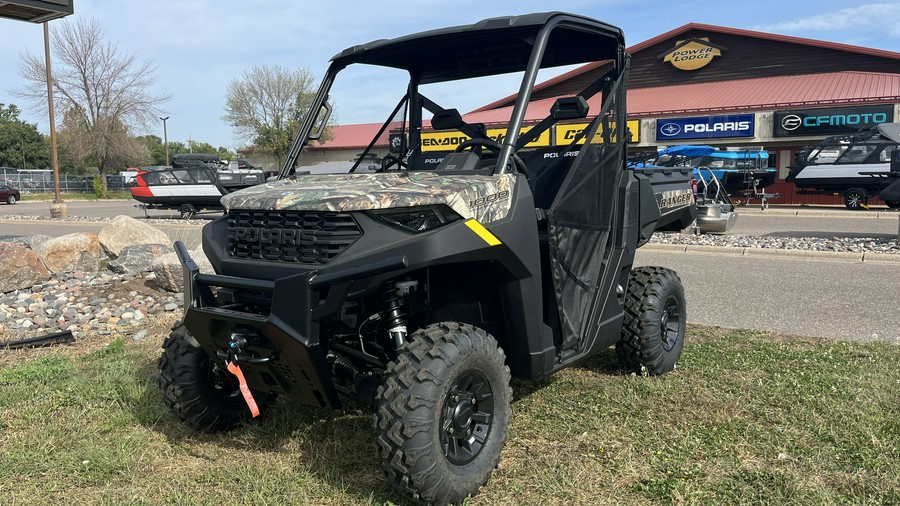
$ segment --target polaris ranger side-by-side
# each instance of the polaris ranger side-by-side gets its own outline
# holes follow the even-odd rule
[[[343,396],[374,407],[376,447],[389,483],[420,503],[456,503],[478,491],[498,464],[510,421],[510,377],[541,378],[614,344],[627,369],[657,375],[673,370],[681,352],[685,331],[685,294],[676,273],[661,267],[632,268],[635,251],[659,228],[686,228],[696,217],[688,168],[626,170],[625,99],[629,62],[621,30],[599,21],[563,12],[499,18],[355,46],[335,56],[276,181],[228,194],[222,200],[228,214],[203,227],[203,248],[217,274],[200,273],[181,242],[175,244],[185,275],[185,318],[165,342],[158,370],[165,403],[185,424],[200,430],[228,429],[269,408],[276,395],[311,405],[340,408]],[[342,174],[323,174],[315,170],[316,142],[326,130],[334,96],[350,89],[351,107],[385,100],[367,84],[399,73],[400,94],[389,103],[387,119],[358,160]],[[481,87],[489,75],[519,78],[516,96],[504,107],[503,134],[496,135],[473,114],[464,116],[430,91],[454,98],[440,83],[474,81]],[[602,61],[597,78],[563,98],[538,98],[534,89],[540,69]],[[379,170],[358,170],[381,138],[395,140],[394,153],[383,156]],[[573,142],[554,143],[558,124],[583,124]],[[423,131],[443,135],[437,145],[423,146]],[[359,66],[366,70],[347,83],[340,78]]]

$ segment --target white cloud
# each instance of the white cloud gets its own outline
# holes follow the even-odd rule
[[[900,18],[900,3],[874,3],[850,8],[842,9],[837,11],[794,20],[757,26],[756,30],[778,33],[821,32],[848,30],[863,31],[886,31],[892,36],[900,36],[900,28],[896,21]]]

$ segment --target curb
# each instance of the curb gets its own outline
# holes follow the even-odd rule
[[[761,258],[770,257],[801,260],[872,263],[889,264],[900,264],[900,254],[878,253],[867,252],[863,253],[822,251],[810,250],[794,250],[770,248],[758,248],[700,245],[655,244],[651,243],[643,246],[638,250],[653,251],[664,253],[675,253],[732,256],[754,257]]]

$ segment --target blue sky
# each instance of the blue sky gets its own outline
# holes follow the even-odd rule
[[[627,0],[486,1],[458,0],[371,0],[300,2],[293,0],[165,0],[145,1],[75,0],[75,17],[97,19],[104,31],[105,39],[118,45],[120,50],[156,65],[156,92],[171,94],[172,98],[162,109],[168,116],[168,140],[186,142],[189,138],[231,148],[242,146],[231,127],[223,122],[225,88],[230,81],[254,65],[276,64],[291,68],[309,68],[319,81],[331,56],[351,45],[444,26],[471,23],[487,17],[555,10],[587,15],[623,28],[629,46],[691,22],[776,33],[900,52],[900,2],[864,2],[820,0],[757,0],[752,2]],[[23,85],[19,75],[20,56],[26,52],[43,55],[42,26],[0,19],[0,103],[15,103],[25,110],[24,119],[47,133],[46,108],[35,109],[12,93]],[[384,118],[366,116],[366,112],[341,109],[340,123],[376,122]],[[471,97],[470,109],[485,104],[510,93],[510,88]],[[162,136],[161,121],[157,131],[145,132]]]

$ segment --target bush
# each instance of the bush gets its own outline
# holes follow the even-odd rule
[[[98,176],[93,178],[93,188],[94,192],[98,198],[104,198],[105,196],[103,186],[103,180]]]

